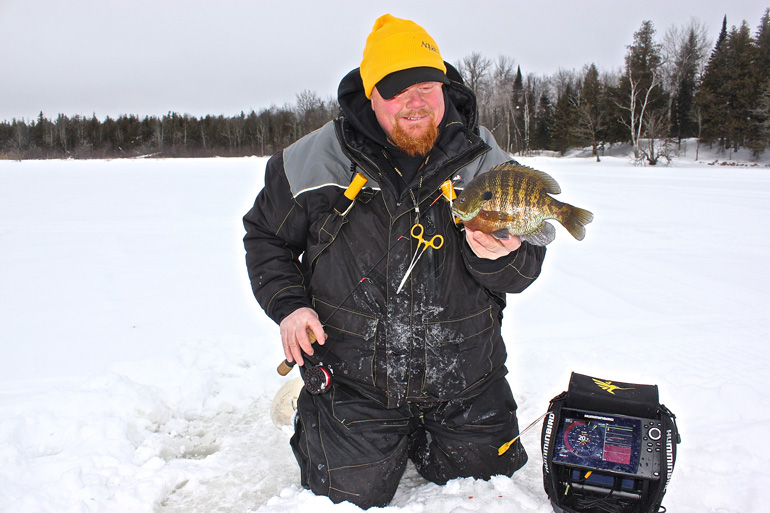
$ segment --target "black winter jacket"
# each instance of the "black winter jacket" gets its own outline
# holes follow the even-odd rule
[[[349,384],[391,408],[409,401],[439,401],[470,395],[492,377],[504,376],[506,353],[500,330],[506,293],[522,292],[539,274],[546,249],[523,243],[520,249],[496,261],[476,258],[455,223],[447,201],[441,197],[440,184],[459,176],[457,187],[511,157],[497,146],[488,130],[477,127],[475,97],[457,76],[445,89],[446,111],[437,143],[413,181],[399,189],[393,179],[393,159],[408,159],[387,143],[364,94],[358,69],[342,80],[339,92],[342,115],[273,156],[267,164],[264,189],[260,192],[252,209],[244,216],[246,260],[254,294],[266,313],[277,323],[299,307],[315,308],[329,338],[308,360],[331,368],[335,380]],[[442,248],[425,250],[400,293],[395,293],[418,246],[409,231],[418,222],[424,226],[426,240],[439,233],[445,238]],[[369,180],[347,215],[336,214],[333,207],[352,179],[352,168],[364,174]]]

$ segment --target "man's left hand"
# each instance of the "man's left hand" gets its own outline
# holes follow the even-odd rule
[[[476,231],[465,228],[466,239],[473,252],[479,257],[494,260],[507,255],[513,251],[517,250],[521,245],[520,239],[513,234],[506,239],[498,239],[490,235],[480,231]]]

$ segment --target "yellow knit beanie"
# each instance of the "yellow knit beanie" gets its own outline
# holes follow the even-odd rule
[[[367,38],[360,69],[366,97],[370,98],[373,89],[381,79],[392,73],[411,68],[419,68],[428,70],[427,79],[421,81],[438,80],[449,83],[445,76],[446,68],[435,41],[424,29],[413,21],[397,18],[389,14],[385,14],[376,20],[372,31]],[[433,71],[438,69],[441,73]]]

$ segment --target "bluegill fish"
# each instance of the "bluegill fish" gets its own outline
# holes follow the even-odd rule
[[[555,228],[545,220],[554,219],[560,222],[576,240],[583,240],[585,236],[585,225],[593,221],[593,213],[556,200],[549,194],[559,194],[561,190],[557,182],[546,173],[512,162],[508,162],[497,166],[469,182],[453,203],[452,212],[468,229],[481,231],[503,239],[515,234],[523,241],[542,246],[551,243],[555,237]]]

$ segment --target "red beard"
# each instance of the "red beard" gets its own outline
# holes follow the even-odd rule
[[[423,156],[427,155],[433,147],[438,137],[438,129],[435,124],[434,114],[427,112],[421,111],[416,113],[417,116],[426,115],[430,116],[430,122],[428,128],[418,136],[413,136],[402,129],[399,123],[396,124],[392,133],[392,140],[396,147],[397,147],[412,157]]]

